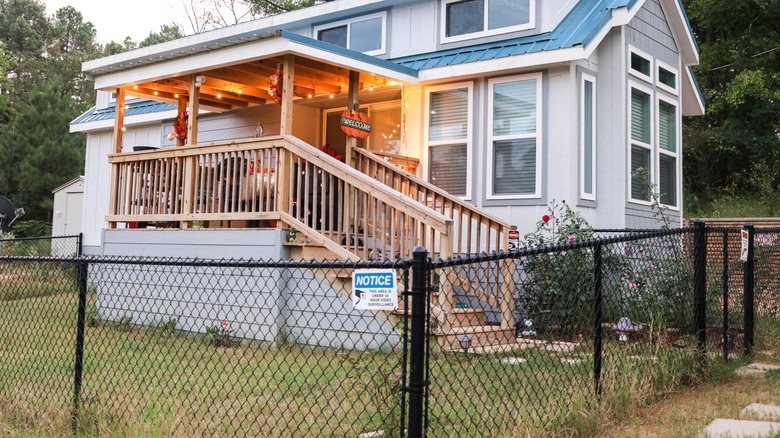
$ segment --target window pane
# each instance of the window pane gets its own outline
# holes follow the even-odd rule
[[[454,36],[477,32],[484,30],[484,0],[466,0],[447,4],[446,9],[446,37]]]
[[[400,154],[401,132],[401,111],[400,107],[386,109],[371,111],[371,119],[373,126],[371,135],[368,138],[371,150],[387,153]]]
[[[650,143],[650,97],[648,94],[632,88],[631,105],[631,135],[632,139],[646,143]]]
[[[349,48],[356,51],[365,52],[377,50],[381,50],[382,34],[382,18],[378,17],[373,19],[357,22],[351,24],[350,39],[350,43]]]
[[[662,154],[660,157],[659,165],[660,181],[659,183],[660,199],[661,204],[676,206],[676,162],[675,158],[666,156]]]
[[[584,183],[583,192],[589,194],[593,194],[593,147],[594,143],[593,130],[593,82],[585,80],[584,83],[584,112],[583,117],[584,139],[583,163],[584,169]]]
[[[636,146],[632,146],[631,153],[631,170],[632,174],[631,193],[631,198],[641,200],[650,200],[648,182],[649,175],[651,175],[650,160],[650,151],[644,148]],[[642,177],[635,177],[632,175],[639,169],[645,169],[646,171]]]
[[[459,144],[457,145],[446,145],[430,147],[429,152],[430,163],[429,168],[430,182],[454,195],[466,196],[467,168],[467,144]]]
[[[536,79],[524,81],[494,84],[493,121],[493,134],[497,136],[536,133]]]
[[[676,75],[673,73],[659,66],[659,81],[663,84],[676,90]]]
[[[641,73],[645,75],[650,76],[650,61],[647,59],[635,53],[631,53],[631,67],[632,69]]]
[[[429,126],[429,140],[434,141],[460,139],[466,139],[468,130],[468,89],[457,89],[430,93]]]
[[[489,9],[488,14],[488,29],[494,29],[525,24],[530,22],[530,0],[488,0]]]
[[[659,146],[663,149],[673,152],[676,152],[676,107],[665,102],[659,102]]]
[[[494,157],[493,188],[494,194],[534,194],[536,186],[536,139],[521,139],[508,141],[498,141],[494,143]]]
[[[328,29],[320,30],[318,34],[317,38],[321,41],[337,45],[343,47],[347,48],[347,25],[337,27]]]

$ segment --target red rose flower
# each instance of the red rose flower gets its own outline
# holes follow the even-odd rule
[[[565,204],[565,200],[562,200],[562,203]]]
[[[545,214],[542,218],[542,219],[544,222],[548,222],[550,220],[550,216],[546,215]]]

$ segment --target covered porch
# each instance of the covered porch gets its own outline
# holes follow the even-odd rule
[[[84,65],[100,90],[116,92],[113,153],[108,156],[111,169],[109,214],[105,217],[109,228],[144,226],[170,228],[294,228],[307,241],[321,246],[344,259],[392,259],[409,256],[418,244],[434,249],[441,256],[496,250],[507,247],[509,225],[420,178],[418,166],[421,151],[417,141],[406,139],[407,121],[400,110],[407,107],[403,88],[417,85],[416,70],[294,34],[279,31],[201,48],[197,53],[173,53],[164,59],[151,58],[130,64],[110,63],[106,57],[100,65]],[[169,131],[167,147],[145,151],[142,145],[123,143],[124,113],[130,96],[176,104],[178,116]],[[373,120],[371,135],[364,139],[345,135],[339,125],[343,118],[358,118],[357,112],[368,112]],[[215,119],[216,115],[239,114],[241,125]],[[213,141],[213,130],[223,130],[221,136],[230,140]],[[202,129],[210,118],[216,120],[209,129]]]

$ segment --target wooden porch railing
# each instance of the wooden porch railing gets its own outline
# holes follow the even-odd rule
[[[452,220],[454,225],[453,236],[453,250],[455,254],[474,254],[508,249],[508,232],[517,228],[505,221],[482,211],[440,188],[396,166],[374,153],[365,149],[354,149],[356,168],[366,175],[427,206]]]
[[[442,257],[452,256],[452,220],[335,159],[294,137],[285,136],[260,140],[256,139],[173,148],[161,150],[109,155],[112,168],[111,203],[107,220],[112,227],[119,222],[181,222],[183,227],[191,227],[195,221],[279,220],[327,238],[326,246],[344,248],[351,254],[364,259],[382,259],[409,258],[415,246],[436,244]]]

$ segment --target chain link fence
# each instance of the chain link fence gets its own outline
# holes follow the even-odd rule
[[[780,268],[780,230],[758,229],[754,238],[754,294],[748,293],[739,228],[703,228],[597,233],[597,239],[447,260],[376,262],[259,261],[51,256],[34,253],[6,253],[7,240],[0,256],[0,404],[0,413],[32,427],[43,424],[88,435],[120,430],[132,435],[156,433],[168,436],[416,436],[418,419],[427,436],[510,436],[548,434],[569,428],[600,400],[614,400],[631,393],[669,390],[696,378],[705,360],[740,357],[752,344],[752,306],[758,318],[780,318],[778,272]],[[392,311],[353,310],[353,270],[388,269],[396,274],[399,309]],[[423,276],[419,297],[410,286],[415,275]],[[421,311],[420,329],[412,328],[415,310]]]
[[[68,236],[35,237],[29,238],[0,238],[0,256],[44,256],[67,257],[74,257],[81,254],[81,235]]]

